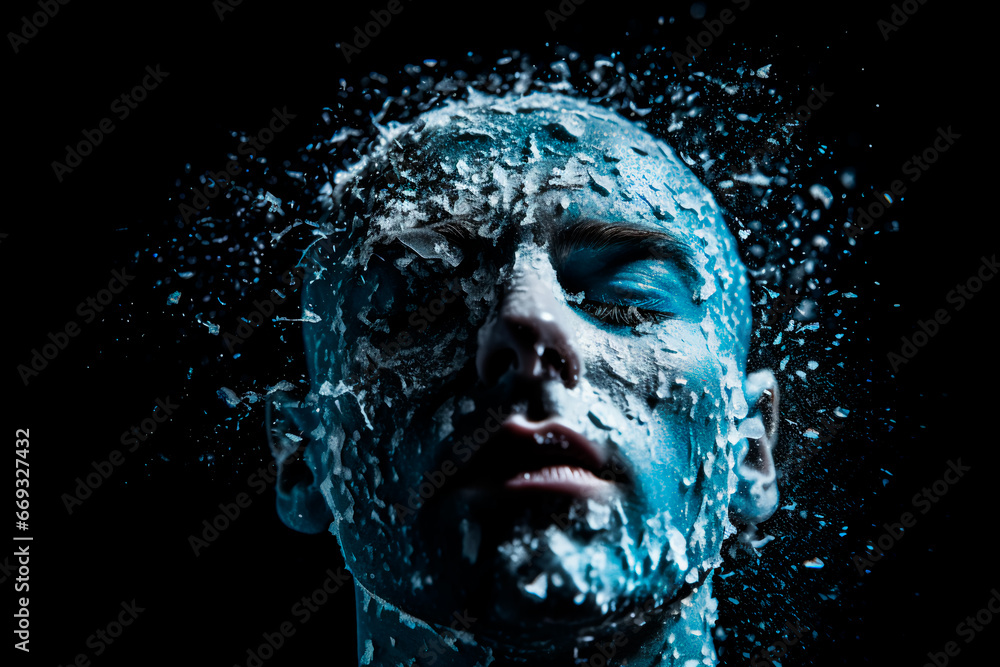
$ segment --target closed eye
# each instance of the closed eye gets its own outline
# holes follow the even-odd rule
[[[588,275],[577,285],[583,293],[583,298],[577,306],[597,319],[613,325],[634,327],[646,323],[658,323],[676,317],[683,290],[676,278],[663,270],[663,266],[653,260],[640,260],[621,266],[610,266]]]
[[[572,299],[576,307],[602,322],[615,326],[634,327],[648,323],[658,323],[678,317],[693,317],[695,313],[693,283],[697,273],[693,266],[690,251],[668,232],[589,221],[568,230],[556,242],[554,255],[558,258],[560,281],[569,294],[582,294],[582,298]]]
[[[657,311],[633,305],[610,304],[585,298],[579,303],[579,308],[585,312],[602,321],[613,325],[633,327],[648,323],[659,323],[674,316],[674,313]]]

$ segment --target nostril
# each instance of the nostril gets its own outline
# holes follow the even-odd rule
[[[579,373],[577,367],[572,364],[568,364],[563,367],[561,374],[561,378],[568,389],[574,388],[577,384],[579,380]]]
[[[514,375],[535,382],[541,382],[560,379],[568,389],[577,385],[582,370],[578,359],[564,332],[551,317],[530,317],[519,315],[502,314],[499,318],[493,321],[480,332],[480,347],[477,353],[477,367],[484,382],[491,385],[497,383],[510,371],[514,370]]]
[[[555,349],[547,348],[541,355],[541,359],[543,366],[560,372],[561,377],[565,375],[566,367],[566,360]]]
[[[514,340],[520,345],[528,347],[533,346],[539,335],[538,330],[534,326],[520,322],[515,321],[510,324],[510,332]]]
[[[568,359],[565,354],[556,348],[549,347],[540,352],[540,359],[542,363],[542,367],[550,369],[553,375],[558,375],[562,380],[567,388],[573,388],[577,383],[579,379],[579,368],[576,362],[576,358],[570,352]]]

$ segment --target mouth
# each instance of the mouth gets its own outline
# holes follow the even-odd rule
[[[521,494],[530,492],[584,498],[607,499],[619,492],[627,484],[626,471],[607,449],[593,442],[557,419],[531,422],[520,415],[513,415],[503,422],[497,432],[471,458],[468,465],[455,476],[454,483],[458,489],[467,493],[500,493]]]

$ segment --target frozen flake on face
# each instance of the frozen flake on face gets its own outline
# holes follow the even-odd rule
[[[533,581],[527,584],[522,584],[521,588],[528,593],[539,599],[545,599],[546,597],[548,585],[548,578],[546,574],[542,573],[537,576]]]
[[[610,430],[616,426],[617,419],[613,409],[604,403],[599,402],[592,405],[588,413],[590,420],[599,428],[603,430]]]
[[[550,123],[545,126],[554,138],[566,142],[576,142],[585,134],[585,126],[581,120],[573,115],[565,114],[556,122]]]
[[[699,254],[696,258],[696,267],[699,274],[703,281],[700,288],[699,297],[699,301],[707,301],[716,291],[716,282],[714,272],[708,268],[709,263],[712,259],[707,252],[703,255]],[[695,235],[703,239],[707,239],[711,236],[703,230],[696,230]],[[711,319],[711,314],[706,312],[706,320],[713,331],[715,327]]]
[[[595,531],[603,529],[610,525],[611,509],[606,503],[601,502],[597,502],[591,499],[587,499],[587,507],[586,520],[589,527]]]
[[[699,220],[703,220],[707,217],[706,209],[712,211],[712,206],[709,200],[710,195],[706,193],[700,196],[688,191],[683,191],[677,195],[677,203],[684,209],[691,210],[696,212]]]
[[[589,184],[592,189],[599,194],[606,196],[610,195],[614,187],[614,182],[609,178],[598,173],[593,169],[588,169],[590,180]]]
[[[510,541],[500,544],[497,548],[497,553],[503,557],[512,569],[517,569],[522,565],[529,562],[532,557],[532,551],[525,542],[527,540],[523,536],[519,536]]]
[[[365,639],[365,650],[363,654],[360,658],[359,665],[367,665],[371,664],[374,654],[374,647],[371,639]]]
[[[436,425],[437,436],[442,440],[449,436],[454,430],[452,419],[454,412],[454,397],[449,397],[441,406],[432,418]]]
[[[492,179],[499,189],[504,208],[509,207],[511,203],[517,195],[520,182],[511,178],[509,172],[498,164],[494,164],[492,171]],[[498,202],[490,202],[495,207]]]
[[[722,394],[726,396],[727,390],[731,395],[730,412],[729,416],[738,419],[744,418],[749,412],[749,408],[743,390],[743,377],[739,370],[737,362],[728,356],[720,360],[723,365],[727,370],[722,382]]]
[[[548,185],[560,188],[582,188],[588,185],[591,175],[591,170],[574,157],[569,159],[563,169],[556,167],[551,172],[555,175],[548,180]]]
[[[687,543],[682,533],[675,527],[671,523],[666,523],[666,530],[669,542],[669,550],[667,554],[667,559],[675,563],[680,571],[685,571],[688,567],[688,560],[686,551]]]
[[[640,548],[648,554],[654,571],[660,563],[660,557],[662,553],[662,545],[658,538],[653,536],[651,532],[644,532]],[[651,525],[652,520],[647,520],[647,525]]]
[[[528,148],[531,154],[527,161],[529,164],[537,161],[542,158],[538,146],[538,142],[535,133],[530,133],[528,140]]]
[[[584,592],[589,589],[586,573],[588,569],[589,555],[562,533],[551,528],[546,533],[550,548],[562,563],[564,572],[569,575],[576,590],[581,594],[574,599],[575,603],[579,599],[578,605],[584,598]]]
[[[433,230],[424,228],[411,229],[397,235],[396,239],[416,253],[423,259],[442,259],[450,266],[454,267],[459,265],[463,258],[461,251],[454,248],[443,235]]]

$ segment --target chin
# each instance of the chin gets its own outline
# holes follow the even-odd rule
[[[571,637],[597,634],[628,621],[630,614],[650,599],[671,601],[684,591],[683,572],[673,563],[662,564],[657,572],[649,572],[650,556],[644,552],[622,547],[623,533],[590,535],[588,539],[554,525],[542,530],[526,531],[501,541],[490,559],[483,562],[472,579],[478,581],[477,597],[481,602],[480,611],[496,633],[510,641],[550,641],[553,636]],[[643,562],[641,567],[636,566],[637,559]]]

